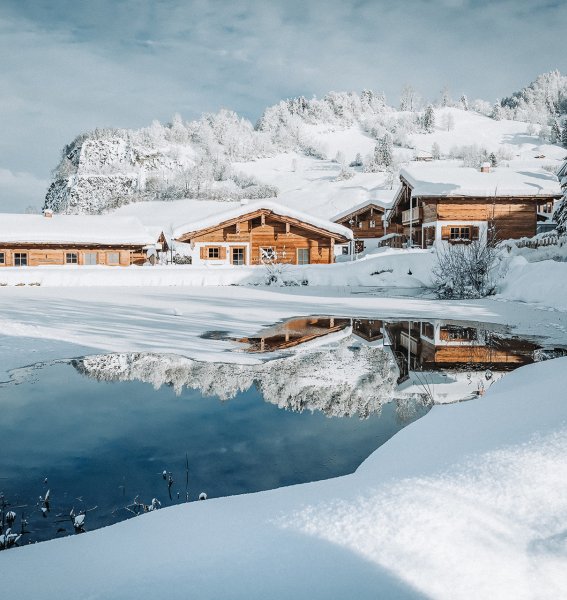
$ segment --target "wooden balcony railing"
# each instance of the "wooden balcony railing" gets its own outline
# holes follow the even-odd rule
[[[422,207],[414,207],[411,209],[409,209],[402,212],[402,221],[403,225],[409,225],[410,223],[414,224],[419,223],[422,219]]]

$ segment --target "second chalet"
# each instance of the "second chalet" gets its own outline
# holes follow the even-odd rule
[[[480,169],[430,164],[417,164],[402,169],[400,173],[401,185],[387,218],[388,227],[400,226],[407,245],[427,248],[437,241],[445,241],[449,243],[468,243],[474,240],[494,240],[515,239],[534,236],[537,232],[538,220],[544,220],[553,210],[554,203],[563,195],[556,176],[544,170],[510,168],[506,167],[492,168],[487,162]]]

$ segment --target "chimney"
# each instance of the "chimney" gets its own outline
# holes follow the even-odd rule
[[[482,163],[480,171],[482,172],[480,173],[490,173],[491,169],[491,163],[489,162],[485,162],[483,163]]]
[[[45,218],[52,218],[53,216],[53,211],[50,209],[45,209],[43,212]]]

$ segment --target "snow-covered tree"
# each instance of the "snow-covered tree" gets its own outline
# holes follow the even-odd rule
[[[497,101],[493,106],[491,117],[495,120],[499,121],[503,118],[503,114],[502,107],[499,101]]]
[[[427,133],[433,133],[435,126],[435,115],[433,107],[430,103],[426,108],[423,118],[423,127]]]
[[[447,113],[443,115],[442,122],[442,126],[446,131],[450,131],[454,129],[455,125],[455,123],[453,115],[451,112],[447,112]]]
[[[360,153],[357,153],[354,160],[350,163],[350,167],[360,167],[363,165],[363,161],[362,157]]]
[[[563,147],[567,148],[567,122],[565,122],[562,130],[561,141]]]
[[[385,134],[381,139],[376,147],[375,152],[375,159],[378,165],[382,167],[390,167],[393,163],[394,160],[393,155],[393,143],[392,138],[389,134]]]
[[[488,157],[492,167],[497,167],[498,165],[498,160],[496,154],[493,152],[491,152]]]
[[[444,86],[441,92],[441,106],[444,107],[452,106],[452,100],[450,94],[449,88],[448,86]]]
[[[410,85],[405,85],[402,90],[400,101],[400,111],[414,111],[417,107],[417,94],[414,88]]]
[[[469,109],[467,96],[464,94],[463,94],[460,99],[460,103],[463,110],[468,111]]]
[[[561,143],[561,128],[557,119],[558,118],[553,118],[551,123],[550,138],[550,142],[553,144]]]
[[[439,144],[435,141],[432,145],[431,150],[431,154],[433,159],[438,161],[441,157],[441,152]]]

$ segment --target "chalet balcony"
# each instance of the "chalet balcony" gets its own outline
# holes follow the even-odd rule
[[[412,207],[414,208],[402,211],[402,225],[416,224],[421,222],[423,217],[422,207]]]

